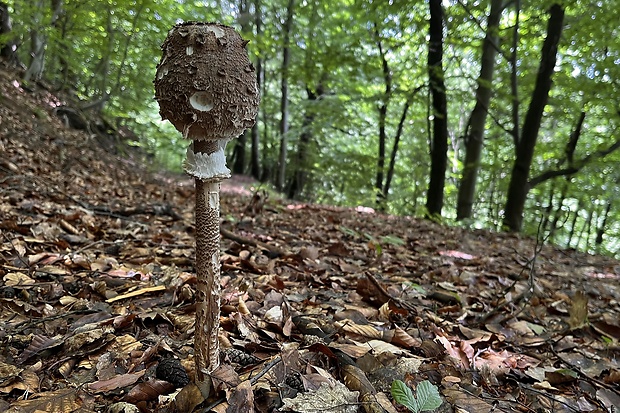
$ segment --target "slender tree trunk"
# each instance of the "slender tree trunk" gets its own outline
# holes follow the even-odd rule
[[[603,239],[608,218],[611,208],[611,202],[608,202],[604,212],[603,219],[600,225],[597,230],[596,238],[595,242],[598,249],[602,244],[603,242]]]
[[[403,110],[397,129],[393,144],[392,150],[390,156],[390,161],[388,167],[385,183],[383,186],[383,199],[387,200],[394,174],[396,157],[405,122],[407,117],[408,111],[411,104],[411,99],[408,99],[405,103]]]
[[[384,170],[385,166],[386,146],[387,139],[386,132],[387,113],[392,94],[392,77],[388,62],[385,53],[376,21],[374,24],[374,33],[375,41],[381,60],[383,80],[384,80],[384,91],[378,111],[379,118],[378,119],[379,136],[378,145],[378,152],[376,172],[375,186],[377,193],[377,203],[382,204],[384,191],[383,190]]]
[[[427,216],[432,217],[441,216],[443,201],[445,181],[445,174],[447,163],[448,135],[447,101],[444,80],[444,73],[442,65],[443,53],[443,9],[441,0],[429,0],[430,14],[428,66],[429,79],[433,110],[433,128],[431,148],[431,163],[430,178],[426,201]]]
[[[585,232],[589,235],[589,229],[590,225],[593,215],[593,208],[590,204],[589,206],[588,215],[586,220],[583,224],[577,238],[577,242],[575,248],[579,249],[579,247],[583,238]],[[587,239],[586,241],[586,247],[587,245]]]
[[[521,0],[515,0],[515,22],[513,31],[512,48],[512,52],[510,58],[511,73],[510,78],[510,82],[512,98],[512,117],[513,125],[512,134],[515,153],[519,145],[520,135],[519,120],[520,122],[519,108],[520,104],[518,90],[518,77],[517,56],[519,40],[520,14],[521,4]]]
[[[553,219],[550,226],[549,231],[549,241],[553,242],[558,226],[559,221],[563,214],[563,210],[562,209],[567,195],[570,182],[570,178],[563,182],[559,200],[558,199],[556,210],[555,208]]]
[[[261,183],[262,182],[275,181],[274,172],[272,165],[276,163],[273,160],[270,156],[270,150],[272,147],[269,140],[270,132],[269,127],[268,116],[267,112],[264,108],[259,112],[262,116],[263,124],[261,144],[262,146],[262,152],[261,150],[262,157],[260,177],[259,179]]]
[[[234,174],[245,174],[246,158],[246,146],[250,132],[248,129],[243,134],[236,139],[234,143],[234,147],[232,157],[231,169]],[[241,23],[241,32],[246,38],[251,29],[250,21],[247,17],[249,14],[249,7],[248,0],[239,0],[239,14],[238,19]]]
[[[235,145],[233,149],[232,160],[232,174],[245,174],[246,154],[245,149],[247,141],[248,135],[250,135],[250,131],[247,130],[235,140]]]
[[[465,157],[463,172],[463,176],[460,182],[457,203],[457,221],[471,217],[476,190],[476,184],[480,163],[487,115],[492,92],[492,85],[496,53],[499,46],[499,21],[503,10],[502,6],[503,0],[492,0],[487,21],[487,31],[483,46],[481,61],[481,67],[476,94],[476,103],[471,115],[464,135],[466,140]]]
[[[290,62],[290,38],[292,30],[294,13],[294,0],[289,0],[287,7],[287,16],[283,31],[282,67],[281,82],[281,105],[280,110],[281,114],[280,129],[280,140],[279,167],[276,185],[279,191],[284,191],[286,173],[287,149],[287,137],[289,126],[288,122],[289,112],[288,87],[288,74]]]
[[[512,171],[505,208],[504,227],[510,231],[518,232],[522,229],[523,212],[528,192],[528,178],[538,134],[541,124],[544,108],[547,102],[552,83],[552,77],[554,70],[559,42],[563,27],[564,9],[561,4],[554,4],[549,10],[550,16],[547,29],[547,35],[543,45],[541,61],[533,94],[523,126],[522,135],[517,148],[517,154]]]
[[[93,100],[82,106],[81,110],[91,109],[97,112],[101,112],[111,95],[111,87],[108,91],[109,86],[108,82],[110,70],[110,64],[113,59],[116,41],[116,31],[113,24],[113,11],[108,4],[106,11],[107,18],[106,25],[106,31],[107,47],[105,52],[100,59],[92,73],[90,80],[86,83],[85,88],[89,88],[92,82],[94,90],[85,92],[93,96]]]
[[[308,148],[312,141],[313,137],[312,129],[315,117],[315,106],[316,102],[324,93],[322,84],[320,82],[315,92],[308,87],[306,87],[308,103],[306,108],[302,125],[302,132],[299,139],[298,147],[295,159],[295,170],[288,186],[288,197],[292,199],[297,199],[303,192],[308,176]]]
[[[553,203],[555,195],[555,187],[554,182],[551,182],[547,204],[545,208],[542,220],[541,228],[543,232],[549,230],[548,226],[550,222],[551,215],[553,211]],[[542,206],[542,201],[541,204]]]
[[[567,248],[571,248],[571,243],[576,231],[577,220],[579,215],[579,210],[580,212],[582,204],[579,200],[576,211],[574,213],[573,218],[571,223],[571,227],[570,231],[568,235],[568,239],[566,245]]]
[[[375,183],[375,187],[378,195],[377,201],[381,203],[381,195],[383,192],[383,185],[384,171],[386,147],[386,131],[385,131],[387,112],[387,105],[384,101],[378,109],[379,115],[378,125],[379,131],[378,148],[377,167]]]
[[[591,204],[591,209],[589,214],[586,228],[585,233],[585,245],[584,249],[586,252],[589,248],[590,242],[591,237],[592,223],[594,219],[595,211],[595,206]]]
[[[40,80],[43,74],[45,66],[45,54],[47,46],[48,38],[45,32],[48,28],[42,27],[44,4],[43,0],[39,0],[36,5],[32,7],[36,11],[33,20],[32,28],[30,34],[31,47],[30,49],[31,61],[24,75],[24,81],[28,82],[32,80],[36,81]],[[62,8],[62,1],[55,0],[51,2],[51,10],[52,14],[51,25],[53,27],[60,13]]]
[[[251,176],[256,179],[260,179],[260,143],[259,122],[256,122],[251,130],[251,155],[250,164]],[[262,32],[262,17],[261,4],[260,0],[255,0],[254,4],[255,10],[255,25],[257,38],[261,38]],[[263,69],[261,54],[259,49],[258,56],[256,62],[257,87],[264,99],[264,91],[262,87]]]
[[[75,82],[70,83],[70,78],[73,76],[69,65],[69,61],[71,56],[71,50],[69,49],[70,41],[67,37],[69,23],[69,18],[66,12],[57,23],[57,30],[59,31],[58,56],[57,56],[60,69],[61,77],[56,85],[58,90],[70,90]]]

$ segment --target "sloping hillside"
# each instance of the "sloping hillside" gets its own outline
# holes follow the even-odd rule
[[[393,402],[389,387],[398,379],[413,387],[427,379],[438,388],[444,404],[436,411],[504,412],[607,412],[620,405],[620,346],[620,263],[611,259],[555,249],[518,236],[445,227],[427,221],[378,214],[368,208],[347,209],[270,200],[267,194],[238,177],[226,183],[222,199],[223,250],[222,261],[223,301],[220,338],[224,355],[222,371],[214,377],[221,399],[204,401],[191,390],[195,278],[193,270],[193,183],[187,178],[147,172],[148,158],[125,148],[106,125],[85,115],[86,127],[76,131],[68,118],[56,115],[64,102],[43,88],[25,91],[11,72],[0,72],[0,411],[18,412],[189,411],[234,411],[272,411],[277,408],[299,411],[406,411]]]

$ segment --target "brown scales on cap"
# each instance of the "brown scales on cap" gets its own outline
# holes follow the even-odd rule
[[[259,93],[257,89],[255,70],[249,59],[245,47],[247,43],[233,28],[216,23],[186,22],[173,26],[162,46],[163,56],[157,67],[157,72],[154,84],[162,118],[167,119],[187,138],[199,140],[214,140],[235,138],[254,125],[259,106]]]

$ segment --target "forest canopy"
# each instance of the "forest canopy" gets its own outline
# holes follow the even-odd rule
[[[17,0],[0,3],[0,39],[2,59],[22,72],[24,88],[46,87],[74,97],[68,104],[86,116],[103,115],[114,127],[132,130],[131,142],[155,154],[159,168],[179,169],[187,142],[170,125],[160,120],[152,84],[164,39],[172,25],[182,21],[215,21],[235,27],[247,40],[262,97],[257,125],[229,145],[229,165],[234,173],[249,175],[272,186],[291,199],[348,206],[363,205],[394,214],[425,216],[467,226],[538,234],[561,246],[618,255],[620,247],[620,85],[620,0],[577,0],[552,2],[511,0],[468,1],[286,0],[190,1],[183,0]]]

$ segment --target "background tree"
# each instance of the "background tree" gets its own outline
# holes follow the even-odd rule
[[[440,0],[429,0],[430,14],[428,62],[429,85],[432,102],[432,138],[430,143],[431,167],[426,206],[428,215],[432,217],[441,215],[443,204],[448,145],[448,119],[446,89],[442,64],[443,58],[443,8]]]
[[[528,111],[526,115],[521,134],[516,149],[516,157],[512,171],[505,209],[504,225],[511,231],[521,231],[524,207],[528,190],[528,178],[538,135],[541,125],[544,109],[547,103],[552,83],[552,76],[555,68],[557,51],[564,23],[564,9],[562,5],[556,3],[550,7],[549,12],[550,16],[547,29],[547,33],[541,54],[541,59],[535,86]]]
[[[471,217],[475,194],[476,183],[480,166],[487,116],[489,110],[492,91],[493,74],[495,67],[496,55],[499,50],[499,23],[503,8],[503,0],[491,0],[490,9],[487,21],[486,35],[482,45],[482,53],[478,83],[476,91],[476,102],[468,121],[463,135],[465,140],[465,156],[462,177],[460,181],[457,202],[457,220]]]
[[[87,111],[89,122],[103,117],[111,128],[129,127],[135,134],[128,140],[151,151],[160,165],[179,166],[187,144],[159,120],[151,83],[161,43],[176,20],[218,21],[243,29],[257,73],[262,97],[259,119],[242,148],[231,146],[232,168],[280,187],[283,194],[300,200],[350,206],[375,206],[379,192],[381,209],[391,213],[423,216],[434,209],[447,224],[467,216],[466,225],[500,230],[507,216],[521,216],[520,229],[527,234],[536,233],[541,218],[557,244],[612,253],[620,251],[620,213],[611,203],[599,248],[596,243],[609,201],[620,196],[619,152],[620,40],[616,35],[620,18],[620,1],[610,0],[595,6],[587,0],[563,2],[564,24],[552,70],[553,87],[549,89],[547,101],[533,122],[529,109],[541,103],[537,81],[550,19],[546,3],[459,0],[429,4],[407,0],[397,2],[308,0],[289,6],[289,0],[250,0],[195,2],[187,0],[86,0],[42,3],[4,0],[14,23],[10,34],[0,36],[4,51],[11,41],[17,57],[29,67],[33,57],[32,36],[45,40],[42,81],[27,84],[29,90],[45,87],[66,92],[68,106]],[[287,71],[287,132],[282,134],[283,45],[289,44]],[[583,112],[580,135],[568,160],[566,149]],[[433,42],[441,41],[442,57],[438,61],[437,48],[429,48],[430,23],[434,21]],[[432,94],[447,91],[444,117]],[[287,42],[284,29],[290,9],[295,13]],[[443,20],[431,20],[431,11],[442,5]],[[517,157],[521,176],[510,184]],[[525,131],[533,124],[539,124],[535,135]],[[440,61],[442,73],[428,68]],[[527,149],[522,142],[533,135]],[[433,62],[421,59],[430,52]],[[520,214],[515,201],[523,202]],[[523,154],[531,150],[529,163]]]
[[[288,152],[287,148],[287,144],[289,128],[289,84],[290,56],[291,41],[290,41],[294,18],[294,10],[295,4],[294,0],[288,0],[286,11],[286,19],[283,25],[282,63],[281,70],[281,82],[280,129],[280,146],[278,170],[276,185],[278,189],[283,191],[285,187],[287,156]]]

